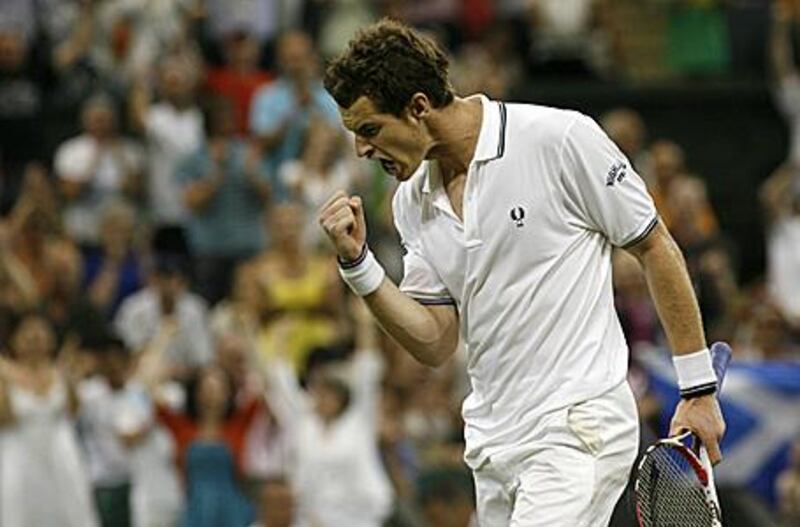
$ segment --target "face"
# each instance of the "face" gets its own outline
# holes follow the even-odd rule
[[[222,415],[226,410],[229,398],[231,397],[230,388],[226,378],[221,369],[213,368],[204,372],[199,382],[197,393],[197,406],[203,414]]]
[[[302,156],[306,163],[312,166],[323,168],[328,167],[335,160],[338,149],[340,145],[338,132],[332,127],[320,121],[313,122],[308,130]]]
[[[278,59],[282,70],[285,75],[293,79],[302,80],[308,80],[313,74],[316,64],[316,59],[313,49],[313,44],[308,36],[300,32],[293,32],[284,36],[279,43],[278,48]]]
[[[102,374],[114,388],[118,388],[124,386],[130,370],[130,358],[126,351],[122,349],[118,350],[109,350],[103,357],[99,364]]]
[[[303,210],[298,205],[292,204],[283,204],[274,208],[270,218],[270,223],[269,230],[274,234],[277,245],[293,245],[299,242],[303,231]]]
[[[191,75],[187,67],[183,64],[177,61],[172,61],[162,67],[160,80],[162,92],[167,99],[174,102],[181,102],[186,101],[189,97],[193,88]]]
[[[183,289],[184,282],[180,274],[172,272],[157,272],[154,276],[154,283],[159,294],[163,304],[171,307],[166,310],[170,313]]]
[[[655,174],[658,181],[665,184],[671,181],[683,171],[684,163],[683,153],[678,145],[667,141],[660,141],[651,147],[651,155]]]
[[[345,402],[342,397],[342,395],[327,382],[323,378],[310,381],[309,392],[311,394],[315,409],[318,415],[324,420],[331,420],[339,416],[344,409]]]
[[[236,35],[231,37],[226,41],[225,52],[228,64],[243,68],[253,68],[257,66],[259,58],[259,50],[258,41],[250,35]]]
[[[111,136],[115,129],[115,118],[113,110],[107,105],[102,103],[96,103],[89,106],[84,110],[83,119],[85,129],[88,134],[98,138],[105,138]]]
[[[426,156],[430,148],[431,139],[422,120],[430,110],[430,105],[424,95],[416,94],[409,107],[400,117],[387,113],[381,113],[369,98],[362,96],[347,109],[339,107],[344,125],[355,134],[355,148],[358,156],[379,161],[386,172],[400,181],[407,181],[414,173]]]
[[[609,135],[625,154],[629,156],[634,156],[640,151],[643,143],[644,135],[644,126],[638,114],[631,111],[623,110],[619,110],[611,115],[604,124]]]
[[[48,322],[43,318],[38,316],[29,316],[22,321],[12,337],[12,344],[15,356],[19,359],[34,359],[48,357],[52,356],[55,346],[55,336],[52,328]]]
[[[0,30],[0,69],[5,70],[15,70],[24,64],[27,53],[27,45],[22,35],[16,32],[4,30]]]
[[[217,344],[217,357],[219,365],[235,379],[241,379],[246,374],[247,366],[247,341],[238,335],[234,334],[229,334],[222,337]]]
[[[113,210],[106,214],[102,222],[100,235],[103,244],[107,249],[121,250],[125,249],[130,245],[133,236],[134,222],[132,216],[125,211],[121,210]]]

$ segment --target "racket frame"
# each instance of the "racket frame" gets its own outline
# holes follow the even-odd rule
[[[640,489],[641,481],[638,476],[644,464],[655,450],[659,448],[672,448],[682,455],[693,469],[699,480],[704,493],[704,497],[712,516],[712,523],[710,527],[722,527],[722,515],[714,479],[713,468],[704,445],[690,432],[686,432],[677,436],[661,439],[647,449],[637,468],[637,476],[634,487],[634,493],[636,504],[636,514],[639,525],[644,525],[641,510]],[[723,380],[732,356],[732,349],[725,343],[716,342],[711,347],[712,364],[718,381],[718,391],[721,390]],[[699,444],[698,455],[684,443],[692,436],[695,444]]]
[[[710,527],[722,527],[721,518],[721,512],[714,482],[713,470],[706,449],[701,444],[699,457],[685,442],[693,436],[690,431],[676,436],[662,439],[648,447],[637,468],[637,474],[641,472],[642,468],[654,451],[661,448],[671,448],[683,457],[692,468],[699,482],[704,495],[704,499],[711,514],[712,520]],[[643,517],[641,507],[641,480],[637,477],[635,483],[634,490],[636,505],[636,515],[639,525],[643,526]]]

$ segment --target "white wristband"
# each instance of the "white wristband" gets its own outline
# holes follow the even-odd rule
[[[346,262],[339,259],[339,271],[342,278],[354,293],[362,297],[368,295],[378,289],[382,282],[385,276],[385,271],[369,248],[365,245],[361,253],[357,259],[351,262]]]
[[[683,355],[673,356],[673,362],[677,373],[678,383],[682,397],[687,398],[710,394],[716,392],[717,380],[713,367],[710,351],[707,348],[694,353]]]

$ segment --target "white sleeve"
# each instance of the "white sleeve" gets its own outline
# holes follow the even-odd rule
[[[93,154],[92,149],[89,145],[75,140],[69,140],[61,145],[56,152],[54,162],[55,173],[61,180],[76,181],[84,181],[90,178],[90,174],[87,173],[90,165]]]
[[[140,299],[136,296],[132,296],[124,301],[118,311],[113,323],[115,328],[127,347],[137,352],[141,351],[147,344],[151,336],[151,330],[150,325],[146,322],[147,317],[145,312],[140,306]]]
[[[379,351],[371,349],[357,349],[350,363],[350,377],[353,396],[351,404],[354,410],[360,413],[364,418],[366,422],[371,423],[377,430],[382,375],[384,370],[384,363]]]
[[[299,422],[313,411],[305,395],[290,364],[283,357],[273,357],[264,361],[262,367],[266,382],[266,400],[269,407],[275,414],[280,425],[291,433],[295,433]]]
[[[792,117],[800,114],[800,76],[796,74],[792,74],[780,81],[775,91],[776,102],[779,109],[785,116]]]
[[[658,218],[654,203],[642,179],[634,170],[626,157],[591,118],[580,114],[568,129],[561,150],[562,171],[561,175],[566,193],[568,207],[586,228],[603,233],[613,245],[621,247],[631,246],[645,238],[657,224]]]
[[[401,291],[423,304],[430,305],[454,305],[455,301],[438,274],[429,263],[426,258],[412,224],[405,216],[399,197],[401,190],[399,189],[393,201],[393,210],[395,221],[395,226],[400,236],[402,245],[404,274],[399,287]]]

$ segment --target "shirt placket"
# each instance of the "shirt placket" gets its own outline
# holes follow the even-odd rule
[[[471,249],[478,247],[483,243],[479,227],[480,225],[478,214],[478,172],[474,163],[471,163],[469,167],[464,191],[463,204],[463,223],[466,248]]]

